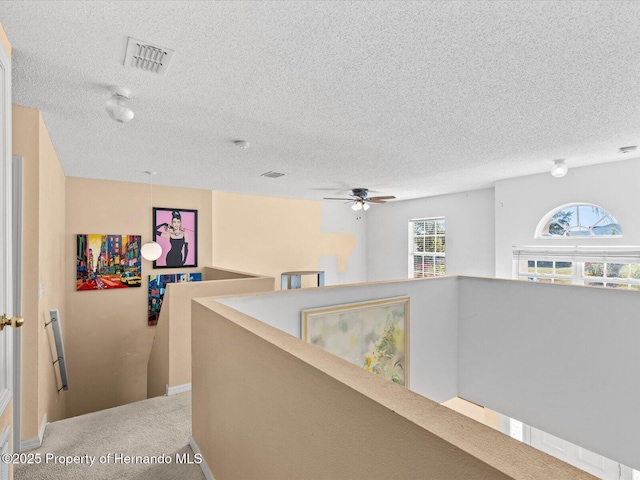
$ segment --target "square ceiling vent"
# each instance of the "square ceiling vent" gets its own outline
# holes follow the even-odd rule
[[[169,49],[133,38],[129,36],[124,61],[124,66],[139,69],[160,75],[164,75],[168,67],[170,61],[174,53],[174,50]]]

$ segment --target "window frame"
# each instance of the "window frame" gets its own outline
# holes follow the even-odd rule
[[[537,224],[534,234],[534,239],[549,240],[571,239],[573,240],[580,239],[591,239],[622,238],[623,234],[622,227],[616,218],[607,210],[598,205],[586,202],[571,202],[557,207],[547,212]],[[544,234],[545,228],[549,224],[558,213],[576,207],[577,225],[566,229],[564,235],[558,235]],[[593,228],[599,224],[607,216],[620,227],[620,233],[615,235],[597,235],[593,233]],[[590,225],[580,224],[580,207],[592,207],[600,210],[605,214],[597,221]],[[575,236],[569,235],[567,233],[574,230],[588,231],[590,235],[579,235]]]
[[[408,223],[408,278],[412,279],[421,278],[426,278],[446,275],[446,220],[445,216],[435,216],[410,219]],[[422,265],[424,265],[425,258],[433,258],[433,274],[425,274],[424,267],[422,270],[422,276],[416,276],[415,261],[416,257],[422,257]],[[433,238],[434,251],[419,251],[414,247],[417,245],[416,238]],[[425,229],[425,234],[416,236],[414,224],[419,222],[434,222],[433,234],[426,234],[430,229]],[[438,238],[442,238],[444,251],[440,252],[435,251]],[[444,268],[443,273],[436,273],[439,258]],[[442,221],[444,225],[444,233],[438,233],[438,221]]]
[[[513,279],[536,281],[544,281],[544,283],[568,283],[567,280],[571,280],[571,284],[599,287],[635,290],[640,290],[640,279],[632,276],[633,266],[640,265],[640,247],[616,246],[587,247],[583,246],[548,248],[532,246],[528,247],[513,247]],[[607,265],[621,265],[628,265],[627,277],[609,276]],[[602,264],[603,276],[598,276],[585,275],[588,263],[597,263]],[[570,275],[564,274],[557,274],[555,271],[557,262],[567,263],[572,262],[572,271]],[[537,262],[553,262],[552,272],[539,272]],[[535,261],[535,272],[530,272],[528,262]],[[624,285],[627,287],[613,287],[609,284]],[[589,285],[593,283],[600,283],[603,285]],[[523,262],[527,262],[526,267]]]

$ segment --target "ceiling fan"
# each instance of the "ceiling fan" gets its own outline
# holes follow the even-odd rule
[[[395,199],[395,196],[380,196],[368,197],[368,188],[353,188],[350,197],[352,198],[339,198],[325,197],[324,200],[340,200],[348,202],[354,202],[351,208],[355,211],[366,210],[370,207],[369,203],[386,203],[387,200]]]

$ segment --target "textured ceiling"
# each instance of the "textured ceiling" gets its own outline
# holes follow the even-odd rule
[[[147,182],[146,170],[158,171],[153,183],[255,194],[315,199],[346,192],[350,187],[369,187],[379,195],[392,194],[405,199],[491,186],[500,179],[548,171],[555,158],[566,158],[569,168],[631,158],[637,154],[620,155],[618,147],[640,144],[640,1],[520,1],[416,2],[236,1],[222,2],[120,1],[0,1],[0,20],[13,46],[13,102],[41,110],[64,170],[68,176]],[[122,66],[128,36],[176,50],[165,77]],[[109,84],[131,88],[136,118],[124,125],[111,121],[104,109]],[[269,170],[287,174],[277,180],[260,176]],[[232,144],[239,138],[252,144],[245,151]]]

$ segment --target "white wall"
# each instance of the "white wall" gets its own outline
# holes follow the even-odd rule
[[[259,294],[245,297],[223,298],[220,302],[277,328],[296,337],[301,338],[301,310],[305,309],[407,295],[410,296],[410,390],[438,402],[442,402],[456,396],[457,382],[457,278],[441,277],[439,278],[360,285],[331,288],[281,291],[273,294]]]
[[[407,280],[318,289],[314,288],[220,299],[220,302],[299,338],[300,334],[300,312],[304,309],[406,295],[410,296],[410,388],[414,391],[439,403],[457,395],[522,421],[532,426],[626,465],[640,470],[640,429],[640,410],[637,406],[640,395],[640,323],[637,318],[640,307],[640,295],[635,291],[469,277],[440,277],[420,280]]]
[[[375,205],[366,213],[367,227],[367,281],[407,278],[409,253],[408,223],[410,219],[442,216],[446,217],[446,274],[461,274],[493,277],[495,265],[494,254],[495,250],[494,231],[494,189],[487,189],[399,202],[392,202],[382,205]]]
[[[640,296],[638,292],[577,286],[490,279],[459,278],[459,353],[458,388],[459,396],[524,422],[544,431],[632,467],[640,470],[640,410],[637,405],[640,394],[640,320]]]
[[[368,281],[406,278],[408,257],[408,221],[413,218],[445,216],[447,223],[447,274],[456,274],[508,278],[512,276],[512,246],[533,245],[575,245],[594,244],[587,239],[533,239],[535,228],[543,216],[560,205],[577,202],[596,204],[613,214],[623,227],[623,239],[597,239],[598,245],[640,245],[640,223],[637,216],[637,207],[640,203],[640,188],[636,187],[640,174],[640,158],[586,167],[571,168],[564,178],[557,179],[546,173],[503,180],[496,183],[495,189],[479,190],[373,206],[363,217],[366,222],[366,277]]]
[[[596,204],[611,213],[621,225],[623,230],[623,239],[597,239],[597,245],[640,245],[640,222],[637,212],[640,201],[640,189],[637,182],[640,177],[640,159],[635,159],[579,168],[570,168],[568,174],[562,178],[554,178],[548,173],[505,180],[495,184],[495,276],[505,278],[512,278],[512,246],[531,245],[575,245],[594,244],[587,239],[534,239],[535,228],[540,220],[551,210],[561,205],[576,202]]]
[[[322,232],[330,233],[353,234],[356,240],[356,245],[346,265],[346,270],[340,270],[337,256],[321,256],[319,260],[319,270],[325,271],[325,285],[335,285],[362,282],[366,281],[366,218],[363,214],[362,219],[358,220],[353,210],[341,202],[333,202],[325,201],[322,205],[322,213],[321,228]]]

